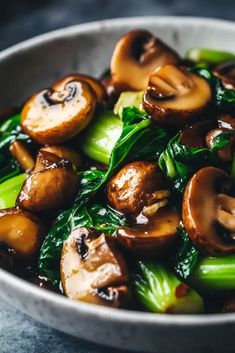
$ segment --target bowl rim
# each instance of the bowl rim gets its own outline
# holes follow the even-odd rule
[[[89,316],[91,319],[97,317],[107,322],[115,321],[118,322],[125,322],[141,324],[160,324],[164,326],[207,326],[209,325],[214,326],[231,323],[235,323],[235,313],[207,314],[180,315],[162,314],[153,313],[110,308],[96,305],[79,301],[79,302],[74,301],[61,295],[39,287],[0,268],[0,281],[13,291],[16,289],[23,294],[31,295],[36,300],[43,300],[76,312],[81,315]],[[61,38],[72,37],[80,33],[87,33],[99,30],[119,28],[124,25],[145,26],[149,24],[153,24],[157,21],[161,25],[169,23],[179,26],[185,25],[196,26],[203,26],[213,29],[216,24],[217,28],[223,29],[227,28],[235,32],[235,24],[231,21],[210,18],[173,16],[141,16],[137,17],[126,17],[89,22],[58,29],[39,35],[16,44],[0,52],[0,67],[2,61],[8,60],[12,55],[19,54],[32,48]]]

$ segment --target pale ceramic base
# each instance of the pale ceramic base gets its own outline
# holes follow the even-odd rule
[[[15,46],[5,51],[0,54],[0,107],[19,104],[36,90],[48,85],[56,79],[65,74],[73,72],[80,72],[98,75],[109,66],[110,57],[116,40],[124,33],[131,29],[138,28],[145,28],[151,31],[171,45],[182,54],[193,46],[199,46],[230,50],[235,52],[235,25],[228,22],[205,19],[177,18],[173,17],[164,18],[150,17],[105,21],[82,25],[56,31],[36,38]],[[99,343],[122,348],[147,352],[170,353],[234,352],[233,334],[235,334],[235,314],[198,316],[175,316],[151,314],[110,309],[71,301],[63,297],[36,287],[0,270],[0,295],[10,303],[29,315],[42,322],[67,333]]]

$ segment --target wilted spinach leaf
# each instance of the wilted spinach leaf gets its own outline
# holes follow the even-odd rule
[[[224,131],[215,137],[212,142],[212,146],[209,148],[213,151],[216,151],[221,149],[228,145],[230,142],[231,137],[232,133],[233,132],[228,131]]]
[[[183,280],[187,280],[193,271],[197,262],[199,257],[199,253],[197,249],[195,248],[187,234],[184,228],[180,227],[178,229],[178,233],[180,238],[179,245],[176,254],[175,260],[173,266],[174,272]]]
[[[190,177],[199,169],[206,166],[211,165],[217,165],[218,161],[216,156],[210,149],[206,148],[193,148],[180,143],[179,139],[180,133],[177,133],[169,142],[166,148],[160,156],[158,163],[163,172],[166,176],[174,189],[182,194]]]

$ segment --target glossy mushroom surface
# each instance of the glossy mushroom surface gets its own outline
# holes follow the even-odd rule
[[[18,206],[33,212],[44,212],[47,210],[58,210],[65,207],[74,198],[79,186],[79,178],[72,166],[71,163],[65,160],[61,159],[55,155],[45,151],[40,153],[36,165],[36,169],[26,180],[23,185],[17,201]]]
[[[38,250],[44,235],[44,227],[41,222],[37,217],[30,213],[16,208],[0,210],[0,241],[6,244],[9,248],[13,249],[18,257],[25,258],[32,257]]]
[[[174,51],[164,43],[149,32],[144,30],[134,30],[124,35],[117,43],[112,56],[111,63],[111,67],[112,81],[127,88],[124,90],[142,90],[146,89],[148,83],[148,79],[151,73],[157,68],[163,65],[173,63],[175,64],[179,62],[179,58],[175,51]]]
[[[109,182],[107,188],[107,196],[109,204],[115,209],[127,215],[137,216],[138,214],[143,211],[147,212],[152,210],[148,208],[149,205],[153,208],[155,203],[157,208],[159,201],[166,201],[169,195],[167,190],[164,190],[164,178],[158,165],[154,162],[140,161],[135,161],[124,166]]]
[[[76,169],[79,169],[81,167],[82,161],[80,155],[74,150],[68,147],[67,147],[60,145],[55,145],[51,146],[45,146],[41,148],[39,152],[48,152],[53,154],[57,156],[62,159],[69,161]]]
[[[221,80],[225,88],[235,90],[235,61],[227,61],[229,62],[225,62],[216,66],[213,73]]]
[[[203,254],[211,256],[218,256],[231,253],[235,253],[235,241],[234,237],[235,227],[235,198],[228,195],[231,188],[231,182],[227,173],[220,169],[213,167],[206,167],[199,170],[191,179],[187,185],[183,199],[183,206],[182,217],[185,228],[189,236],[195,245]]]
[[[180,126],[196,119],[206,111],[211,99],[211,89],[207,81],[199,76],[186,70],[186,69],[172,65],[166,65],[156,70],[150,77],[147,90],[145,92],[143,98],[143,106],[153,119],[162,124],[172,126]]]
[[[70,234],[68,238],[64,243],[60,264],[62,285],[65,295],[74,300],[79,300],[99,305],[104,305],[114,307],[119,307],[124,305],[129,298],[130,293],[127,285],[128,281],[128,274],[126,265],[123,257],[119,249],[117,240],[112,236],[104,234],[100,234],[91,229],[85,228],[78,228]]]
[[[96,105],[97,99],[96,95],[91,86],[86,82],[72,77],[66,78],[67,77],[54,83],[52,87],[41,91],[33,95],[25,104],[21,113],[21,125],[24,131],[32,138],[40,144],[55,144],[63,142],[78,134],[80,132],[87,126],[92,118]]]
[[[155,215],[148,220],[146,224],[136,225],[132,227],[119,227],[117,230],[116,235],[120,243],[128,250],[133,253],[141,256],[154,257],[162,257],[167,251],[171,249],[177,237],[177,228],[180,222],[180,216],[178,212],[170,207],[166,206],[167,207],[160,208]]]

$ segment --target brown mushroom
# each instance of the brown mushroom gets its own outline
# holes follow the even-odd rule
[[[182,131],[180,135],[179,140],[180,143],[189,147],[196,148],[201,148],[206,146],[205,140],[205,136],[212,126],[211,121],[209,120],[203,120],[205,121],[200,121],[190,125],[186,126]]]
[[[216,153],[218,157],[221,161],[226,162],[232,161],[233,157],[234,141],[234,134],[230,131],[226,129],[218,128],[216,129],[210,130],[206,136],[206,143],[209,148],[213,149],[214,143],[216,138],[219,138],[220,135],[224,133],[228,133],[229,134],[228,139],[229,139],[229,143],[226,146],[216,150]]]
[[[31,154],[25,146],[21,141],[14,141],[10,146],[9,148],[10,152],[15,159],[17,160],[21,167],[23,169],[27,172],[32,170],[34,167],[35,162]]]
[[[45,146],[41,148],[39,152],[43,152],[45,151],[53,154],[57,156],[62,159],[66,160],[72,163],[72,165],[78,169],[80,168],[82,163],[80,155],[77,152],[70,148],[64,146],[58,145],[54,145],[56,146]]]
[[[211,97],[211,89],[207,81],[199,76],[186,70],[186,69],[172,65],[165,65],[154,72],[150,77],[148,87],[143,96],[143,106],[153,119],[162,124],[173,126],[183,125],[190,121],[194,120],[204,113],[210,103]]]
[[[79,183],[79,179],[77,174],[69,162],[61,159],[57,156],[51,153],[45,151],[39,153],[39,157],[37,159],[35,170],[26,180],[23,185],[17,201],[18,206],[33,212],[44,212],[47,210],[58,210],[65,207],[74,197],[78,189]]]
[[[62,284],[65,295],[74,300],[79,300],[95,304],[116,307],[124,306],[130,295],[129,289],[127,285],[128,281],[128,274],[125,262],[118,248],[118,242],[114,237],[104,234],[100,235],[92,229],[84,228],[78,228],[72,232],[68,238],[64,243],[63,248],[60,267]]]
[[[100,81],[93,77],[88,75],[82,74],[78,73],[80,74],[69,75],[63,78],[61,81],[63,81],[63,84],[66,85],[66,84],[75,81],[79,81],[77,82],[83,81],[89,84],[92,88],[96,95],[97,99],[98,102],[101,103],[106,99],[106,91],[104,85]]]
[[[218,256],[231,253],[235,253],[235,242],[234,238],[235,228],[235,198],[228,195],[231,186],[229,176],[223,170],[213,167],[206,167],[201,169],[195,174],[188,183],[183,198],[183,206],[182,217],[185,228],[189,236],[197,248],[204,254],[214,256]]]
[[[176,52],[174,51],[164,43],[149,32],[144,30],[134,30],[124,35],[118,42],[115,47],[111,61],[111,67],[112,81],[126,87],[126,90],[133,90],[140,91],[146,89],[148,83],[148,79],[151,73],[157,68],[163,65],[173,63],[175,64],[179,62],[179,58]]]
[[[226,129],[235,131],[235,115],[229,114],[221,114],[217,116],[217,119],[219,128],[224,128]]]
[[[84,81],[71,78],[71,80],[66,78],[56,82],[51,88],[45,89],[34,95],[27,101],[23,108],[21,115],[21,125],[24,131],[31,137],[39,143],[44,144],[55,144],[63,142],[73,137],[83,130],[88,124],[92,118],[96,106],[97,98],[95,93],[90,85]]]
[[[165,205],[169,196],[169,191],[163,189],[164,185],[164,179],[161,171],[158,165],[154,162],[140,161],[135,161],[126,165],[114,176],[110,180],[107,187],[107,196],[109,204],[115,209],[127,215],[136,216],[143,211],[148,213],[155,214],[159,207],[161,207]]]
[[[217,65],[213,72],[215,76],[217,76],[222,82],[225,88],[235,90],[235,61],[229,61],[221,64]]]
[[[6,244],[9,248],[14,250],[17,256],[24,258],[32,257],[38,250],[41,243],[44,232],[44,228],[42,224],[37,217],[28,212],[15,208],[5,209],[0,211],[0,241]]]
[[[119,227],[117,230],[116,235],[120,243],[127,249],[132,252],[141,256],[156,257],[163,256],[171,248],[175,241],[177,236],[177,227],[179,226],[180,218],[179,213],[171,207],[165,206],[167,207],[160,208],[154,216],[150,218],[146,224],[142,224],[131,227]]]

